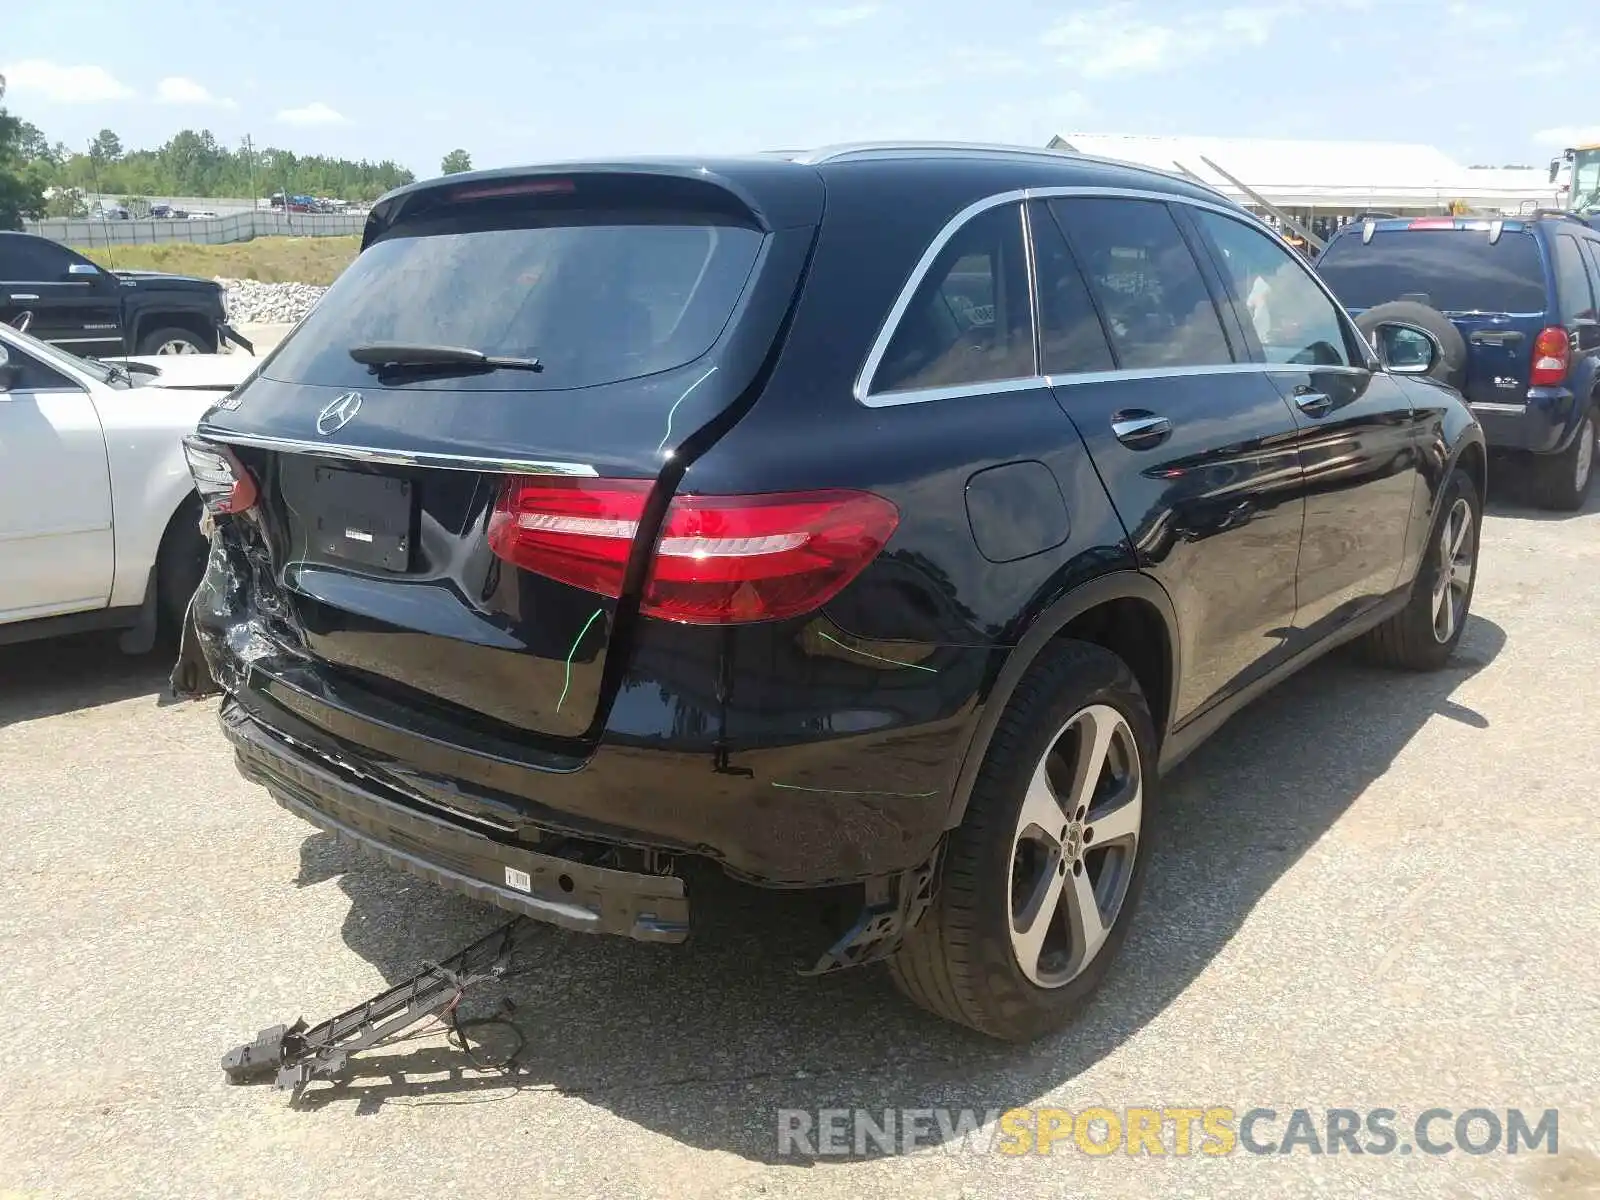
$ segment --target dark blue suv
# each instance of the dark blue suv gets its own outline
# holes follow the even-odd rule
[[[1246,212],[1205,187],[1158,172],[1063,153],[921,146],[844,148],[805,156],[568,165],[453,176],[391,193],[372,209],[359,258],[252,378],[206,416],[187,450],[216,532],[178,682],[196,692],[209,668],[241,769],[296,815],[440,885],[569,929],[675,943],[690,935],[693,884],[709,868],[761,886],[845,897],[806,957],[818,972],[888,958],[899,987],[927,1008],[1001,1038],[1026,1039],[1066,1021],[1103,977],[1126,932],[1148,860],[1158,778],[1243,705],[1334,646],[1358,639],[1378,661],[1416,670],[1443,666],[1461,637],[1473,590],[1486,457],[1480,428],[1454,390],[1385,368],[1344,310],[1293,251]]]
[[[1407,316],[1397,305],[1436,309],[1431,326],[1443,347],[1443,378],[1461,389],[1484,428],[1490,447],[1515,454],[1531,472],[1540,502],[1553,509],[1574,510],[1582,506],[1593,483],[1600,400],[1600,232],[1569,214],[1550,213],[1522,220],[1440,217],[1362,221],[1344,226],[1318,258],[1317,271],[1352,312],[1384,319]],[[1429,325],[1427,314],[1411,312],[1411,317]]]

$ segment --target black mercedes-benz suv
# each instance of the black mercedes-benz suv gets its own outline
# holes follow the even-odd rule
[[[243,771],[293,813],[440,885],[564,927],[674,943],[691,932],[691,882],[707,863],[754,884],[853,897],[814,970],[887,959],[900,988],[927,1008],[1001,1038],[1026,1039],[1063,1023],[1106,973],[1141,889],[1158,777],[1250,699],[1335,645],[1361,637],[1375,657],[1404,668],[1438,668],[1457,646],[1471,599],[1486,465],[1481,431],[1455,391],[1387,368],[1306,264],[1253,217],[1209,189],[1157,172],[1068,154],[967,147],[867,146],[786,157],[597,163],[451,176],[391,193],[372,210],[358,260],[258,372],[204,418],[188,452],[216,531],[190,634],[225,696],[220,719]],[[185,653],[179,686],[204,688],[195,656]]]

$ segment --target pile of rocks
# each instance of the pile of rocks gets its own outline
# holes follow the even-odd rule
[[[303,318],[327,288],[315,285],[292,282],[271,283],[216,277],[226,290],[231,324],[237,325],[247,323],[294,323]]]

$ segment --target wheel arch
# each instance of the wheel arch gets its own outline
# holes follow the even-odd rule
[[[1150,576],[1136,570],[1119,570],[1096,578],[1070,590],[1037,616],[1005,659],[988,691],[961,762],[946,819],[947,829],[961,823],[976,779],[996,728],[1015,688],[1039,655],[1059,638],[1076,638],[1100,645],[1124,658],[1147,695],[1158,739],[1164,741],[1171,728],[1181,668],[1176,610],[1166,590]]]
[[[1458,466],[1467,471],[1477,490],[1480,505],[1486,502],[1488,487],[1488,459],[1486,446],[1480,432],[1476,438],[1463,437],[1455,449],[1450,465],[1450,471]],[[1446,479],[1450,472],[1446,471]]]
[[[170,309],[156,309],[151,311],[139,313],[135,318],[130,331],[129,341],[132,353],[138,353],[141,340],[151,331],[166,327],[180,328],[199,337],[203,343],[215,348],[218,338],[214,321],[198,310]]]

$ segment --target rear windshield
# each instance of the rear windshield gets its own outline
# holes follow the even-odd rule
[[[369,369],[348,357],[352,346],[377,343],[444,345],[477,350],[489,355],[538,358],[544,370],[409,378],[406,386],[455,390],[544,390],[586,387],[667,371],[700,357],[715,343],[737,305],[760,251],[761,232],[734,225],[647,223],[631,212],[626,223],[577,223],[531,227],[457,230],[390,237],[367,248],[313,309],[266,370],[268,377],[291,382],[350,387],[373,383]]]
[[[1535,240],[1531,233],[1507,231],[1494,243],[1483,230],[1396,230],[1375,232],[1369,244],[1349,233],[1334,240],[1317,263],[1317,270],[1347,308],[1365,309],[1413,294],[1424,294],[1431,306],[1444,312],[1543,314],[1548,306],[1543,268]]]

